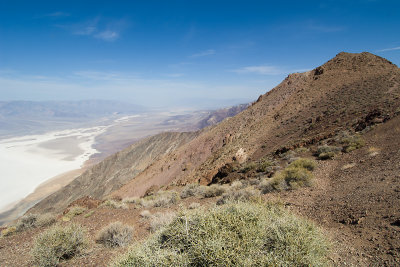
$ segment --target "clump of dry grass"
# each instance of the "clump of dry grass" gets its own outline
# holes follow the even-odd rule
[[[169,207],[172,205],[177,203],[179,199],[179,196],[177,192],[173,191],[160,191],[155,194],[141,199],[140,201],[140,205],[146,208],[155,207]]]
[[[259,186],[260,189],[263,194],[274,191],[281,191],[286,190],[295,189],[306,186],[310,186],[312,183],[313,176],[310,170],[314,170],[316,165],[314,161],[307,159],[300,158],[292,163],[286,168],[276,174],[271,178],[264,179]]]
[[[75,256],[83,252],[88,246],[89,242],[86,234],[86,230],[77,224],[70,224],[68,225],[56,225],[43,232],[36,237],[34,241],[33,247],[31,252],[35,262],[39,266],[57,266],[61,260],[66,260]]]
[[[196,209],[200,207],[201,205],[201,204],[197,202],[195,202],[191,203],[188,207],[188,209]]]
[[[150,219],[152,215],[150,211],[148,210],[143,210],[140,214],[141,218],[146,219]]]
[[[253,188],[245,188],[238,190],[230,190],[222,195],[221,198],[218,199],[216,203],[218,205],[222,205],[231,202],[247,201],[258,198],[260,194],[260,192],[259,191]]]
[[[334,158],[337,153],[341,151],[341,149],[340,147],[324,145],[323,146],[319,146],[317,149],[316,156],[317,154],[318,159],[323,160],[331,159]]]
[[[124,255],[115,261],[114,266],[323,266],[327,265],[328,247],[327,243],[321,232],[313,223],[293,215],[280,206],[258,202],[239,202],[211,208],[206,211],[202,210],[181,211],[173,221],[145,242],[134,246]]]
[[[97,242],[101,243],[106,246],[109,247],[119,247],[127,245],[132,240],[133,232],[133,227],[131,226],[125,225],[120,222],[113,222],[104,228],[98,233],[97,238]]]
[[[198,184],[189,184],[184,187],[184,188],[181,192],[180,197],[183,199],[190,197],[195,196],[200,185]]]
[[[14,234],[17,230],[16,226],[11,226],[7,227],[8,228],[2,230],[1,233],[0,237],[10,236],[10,235]]]
[[[126,209],[128,208],[127,204],[122,202],[111,199],[107,199],[99,206],[102,207],[108,207],[116,209]]]
[[[172,221],[176,216],[177,215],[173,212],[166,212],[162,213],[157,213],[151,216],[150,219],[150,230],[151,232],[155,232],[159,230],[165,226],[171,223]]]
[[[87,209],[86,207],[78,206],[74,206],[69,209],[68,213],[65,214],[62,218],[63,221],[69,221],[76,216],[83,214]]]
[[[223,186],[218,184],[212,184],[214,185],[206,186],[201,186],[198,188],[197,195],[202,198],[210,198],[218,196],[221,196],[226,190],[227,189]]]

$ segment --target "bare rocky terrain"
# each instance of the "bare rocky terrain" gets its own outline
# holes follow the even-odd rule
[[[187,133],[166,133],[146,139],[94,166],[69,185],[37,204],[30,212],[41,213],[52,211],[58,213],[60,222],[62,212],[75,205],[87,206],[94,213],[87,217],[80,215],[73,219],[89,229],[93,246],[84,254],[61,264],[65,266],[108,266],[111,261],[127,248],[107,249],[95,242],[95,234],[104,226],[113,221],[118,220],[135,227],[134,239],[139,243],[150,234],[149,223],[140,215],[146,208],[135,203],[128,203],[126,209],[114,209],[97,205],[108,197],[118,200],[149,195],[161,189],[181,191],[183,186],[192,183],[199,183],[203,185],[224,184],[233,186],[234,181],[239,180],[243,183],[256,179],[266,179],[298,157],[313,159],[317,162],[312,186],[262,194],[263,199],[280,202],[294,213],[311,220],[321,227],[332,245],[329,259],[332,266],[400,266],[400,228],[400,69],[388,61],[369,53],[352,54],[340,53],[335,58],[309,72],[292,74],[274,89],[262,96],[243,112],[216,125],[197,132]],[[32,259],[29,253],[32,240],[44,228],[37,228],[0,238],[0,266],[32,266]],[[195,202],[205,207],[213,205],[220,197],[200,198],[193,196],[178,201],[166,207],[147,207],[151,213],[176,211]],[[250,167],[265,159],[275,162],[274,169],[259,171]],[[334,153],[323,160],[318,151],[322,147],[330,147]]]

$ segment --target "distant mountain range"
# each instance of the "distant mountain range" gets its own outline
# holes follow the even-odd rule
[[[55,130],[73,127],[80,127],[82,123],[86,123],[101,118],[114,115],[135,114],[144,112],[148,109],[142,106],[122,102],[106,100],[84,100],[80,101],[0,101],[0,137],[40,133],[49,130]]]

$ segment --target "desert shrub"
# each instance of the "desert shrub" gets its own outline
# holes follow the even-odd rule
[[[16,231],[21,232],[19,231],[24,231],[24,230],[36,227],[36,224],[38,219],[38,215],[36,214],[26,214],[18,220],[15,226],[16,227]]]
[[[140,214],[140,215],[143,219],[147,219],[151,218],[152,215],[150,211],[148,210],[143,210]]]
[[[199,184],[189,184],[184,187],[184,188],[181,192],[180,197],[183,199],[190,197],[195,196],[197,191],[199,187]]]
[[[249,179],[248,180],[249,185],[259,185],[261,181],[259,180],[261,179],[251,178]]]
[[[314,170],[316,166],[316,162],[312,160],[304,158],[300,158],[290,163],[288,167],[291,168],[302,168],[306,169],[310,171],[312,171]]]
[[[127,245],[132,239],[133,231],[133,227],[131,226],[125,225],[120,222],[113,222],[104,228],[98,233],[97,238],[97,242],[101,243],[106,246],[109,247],[119,247]]]
[[[36,223],[37,226],[40,227],[46,227],[51,225],[55,223],[56,222],[56,218],[53,214],[47,213],[39,216],[38,217]]]
[[[229,190],[239,190],[247,186],[247,183],[246,182],[244,183],[238,180],[234,181],[233,181],[230,186]]]
[[[192,203],[188,206],[188,209],[196,209],[200,207],[202,205],[200,203],[194,202]]]
[[[360,148],[364,146],[365,145],[365,141],[363,140],[361,136],[357,135],[353,135],[355,136],[350,136],[342,138],[340,141],[343,145],[343,152],[348,153],[352,151]]]
[[[323,160],[333,159],[334,158],[336,154],[333,152],[325,152],[318,154],[318,159]]]
[[[142,199],[141,200],[140,204],[144,207],[148,208],[153,207],[169,207],[172,205],[177,203],[179,199],[179,196],[177,192],[173,191],[160,191],[155,194],[151,196],[146,197]]]
[[[106,200],[99,206],[104,207],[108,207],[116,209],[127,209],[128,207],[125,203],[110,199]]]
[[[241,202],[220,206],[216,206],[205,212],[201,210],[186,211],[182,212],[168,225],[142,244],[137,244],[124,255],[115,261],[114,266],[323,266],[327,265],[328,245],[320,230],[311,222],[293,215],[281,207],[271,204],[249,202],[245,203]]]
[[[213,197],[220,196],[226,191],[224,187],[218,184],[214,184],[210,186],[200,186],[198,190],[198,195],[203,198],[209,198]]]
[[[276,162],[270,159],[264,159],[260,161],[257,167],[257,172],[268,172],[272,170],[272,169],[276,164]]]
[[[300,188],[301,187],[310,186],[312,183],[313,176],[311,172],[304,168],[296,166],[290,166],[290,165],[282,171],[276,174],[271,178],[265,179],[260,183],[259,188],[263,194],[265,194],[274,191],[280,191]]]
[[[17,230],[16,226],[11,226],[7,227],[8,228],[2,230],[1,233],[1,237],[9,236],[16,232]]]
[[[242,166],[239,171],[242,173],[246,173],[257,169],[257,163],[253,161],[249,161],[251,162],[248,162],[242,165]]]
[[[225,193],[217,200],[216,204],[218,205],[222,205],[230,202],[247,201],[254,199],[259,196],[260,192],[259,191],[252,188],[243,188],[245,189],[235,190],[231,190]]]
[[[295,152],[296,153],[301,153],[299,154],[309,152],[309,149],[305,147],[299,147],[294,150]]]
[[[332,159],[342,148],[334,146],[322,145],[324,146],[318,146],[316,153],[318,159],[323,160]]]
[[[140,202],[140,198],[138,197],[129,197],[131,198],[126,198],[121,201],[124,203],[131,203],[138,204]]]
[[[93,215],[95,211],[93,210],[92,210],[88,212],[84,215],[84,218],[88,218],[92,216]]]
[[[163,213],[157,213],[150,217],[150,231],[155,232],[157,231],[166,225],[167,225],[172,222],[172,221],[176,216],[177,215],[173,212],[167,212]]]
[[[87,209],[86,207],[78,206],[72,206],[67,213],[63,216],[62,220],[65,221],[69,221],[74,217],[83,214]]]
[[[86,231],[81,226],[74,224],[68,225],[56,225],[41,233],[35,238],[32,250],[32,254],[35,261],[38,266],[57,266],[60,260],[65,260],[70,258],[83,252],[83,251],[88,245],[88,239],[86,235]]]

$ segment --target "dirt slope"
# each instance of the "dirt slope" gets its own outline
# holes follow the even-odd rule
[[[198,180],[204,184],[209,183],[220,167],[228,163],[236,161],[240,162],[249,159],[257,159],[263,156],[279,151],[283,152],[289,148],[308,143],[313,143],[344,130],[361,130],[371,123],[367,117],[372,114],[372,119],[386,120],[400,107],[400,71],[398,67],[384,59],[369,53],[352,54],[343,52],[323,65],[311,71],[304,73],[291,74],[278,86],[258,99],[252,106],[239,114],[222,122],[176,150],[167,154],[119,190],[113,193],[114,196],[126,197],[143,195],[152,185],[179,185]]]
[[[186,143],[198,135],[198,132],[176,133],[166,132],[145,139],[107,158],[86,171],[66,186],[43,200],[34,206],[30,211],[35,213],[54,212],[59,212],[65,209],[69,203],[85,196],[90,196],[101,199],[132,179],[139,173],[149,166],[155,160],[164,154],[169,152]]]

